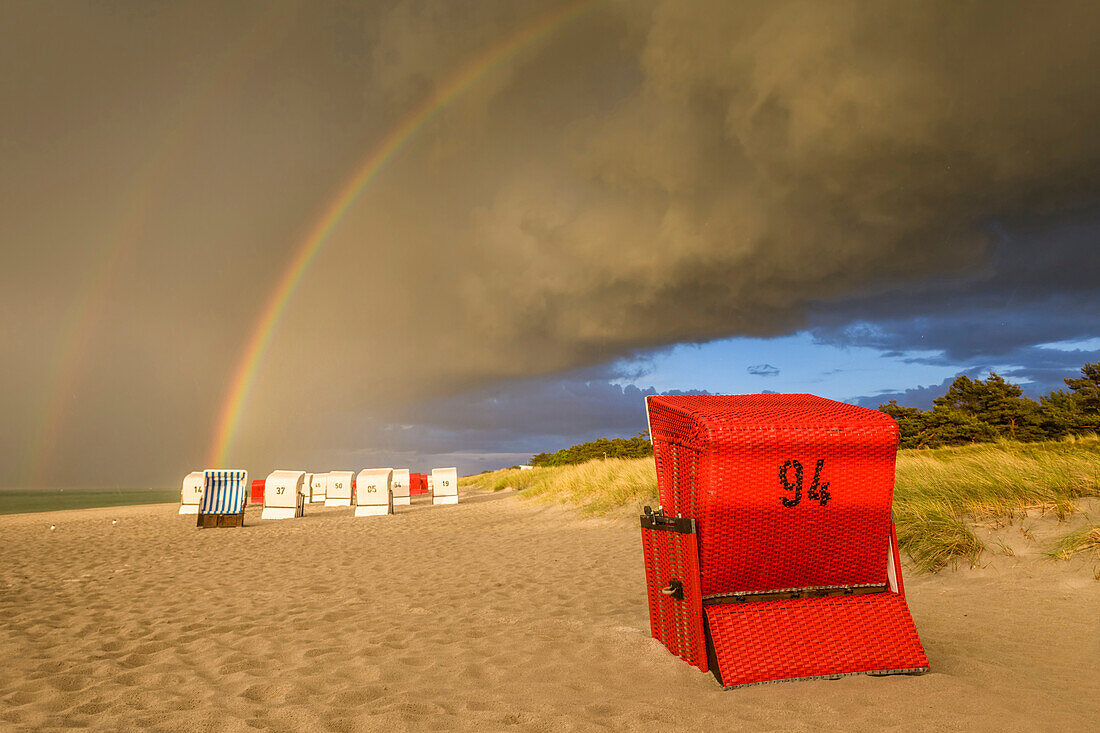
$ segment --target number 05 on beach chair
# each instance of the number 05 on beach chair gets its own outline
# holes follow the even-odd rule
[[[875,675],[925,672],[930,668],[905,600],[891,508],[898,432],[896,423],[886,414],[809,395],[692,396],[648,396],[647,407],[656,461],[661,509],[641,516],[651,631],[670,651],[701,670],[712,671],[724,687],[865,673]]]
[[[204,488],[196,524],[201,528],[226,527],[244,527],[244,512],[249,489],[247,471],[239,470],[205,470],[204,475]]]

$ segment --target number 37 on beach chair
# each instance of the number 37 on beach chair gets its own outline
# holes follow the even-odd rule
[[[651,631],[670,651],[701,670],[712,671],[724,687],[858,674],[910,674],[928,671],[929,664],[906,603],[891,509],[898,435],[896,422],[883,413],[809,395],[648,396],[647,408],[655,455],[661,509],[641,516]]]
[[[243,527],[245,506],[249,488],[247,471],[239,470],[205,470],[204,475],[204,486],[197,519],[197,526],[201,528],[226,527]]]

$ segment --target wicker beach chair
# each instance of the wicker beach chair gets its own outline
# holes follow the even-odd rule
[[[198,514],[204,485],[204,473],[200,471],[189,473],[184,479],[181,490],[181,503],[178,513],[181,515]]]
[[[302,517],[304,513],[305,497],[305,473],[301,471],[278,470],[271,473],[265,481],[265,494],[261,519],[286,519]]]
[[[428,493],[427,476],[422,473],[412,473],[410,476],[410,495],[422,495]]]
[[[392,480],[393,470],[389,468],[365,469],[357,474],[356,503],[354,517],[377,516],[393,514]]]
[[[432,469],[432,498],[433,504],[459,504],[457,468],[453,467],[448,468]]]
[[[711,670],[724,687],[855,674],[921,673],[930,669],[906,603],[891,509],[897,439],[897,424],[884,413],[808,395],[650,396],[646,399],[657,469],[661,509],[641,516],[652,635],[674,653],[703,671]]]
[[[411,475],[409,469],[394,469],[393,472],[391,489],[392,493],[394,506],[406,506],[411,504],[411,498],[410,487]]]
[[[197,520],[197,526],[201,528],[226,527],[244,527],[244,513],[247,496],[248,476],[247,471],[239,470],[205,470],[204,475],[204,489]]]
[[[309,497],[311,503],[323,503],[327,500],[328,473],[316,473],[312,475]]]
[[[327,491],[324,503],[325,507],[342,506],[352,507],[354,472],[351,471],[335,471],[327,473]]]
[[[249,504],[258,504],[262,505],[264,502],[265,479],[256,479],[251,482],[251,487],[249,500]]]

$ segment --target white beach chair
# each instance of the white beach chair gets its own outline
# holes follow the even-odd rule
[[[188,474],[183,481],[181,493],[181,503],[178,514],[182,515],[189,515],[198,514],[204,483],[204,473],[201,471],[196,471]]]
[[[204,482],[202,496],[197,517],[197,526],[202,528],[225,527],[244,527],[244,512],[249,490],[247,470],[219,470],[209,469],[204,472]]]
[[[312,500],[312,493],[313,473],[306,472],[304,475],[303,486],[303,494],[305,498],[305,503],[310,503]]]
[[[394,469],[393,474],[392,484],[393,506],[411,505],[410,484],[410,469]]]
[[[457,471],[456,467],[432,469],[432,488],[433,504],[458,504],[458,482]]]
[[[356,500],[355,517],[387,515],[393,513],[392,482],[393,470],[389,468],[365,469],[358,474],[356,481]]]
[[[304,515],[304,472],[278,470],[270,473],[265,482],[264,501],[261,519],[283,519],[300,517]]]
[[[327,473],[316,473],[312,475],[310,493],[310,501],[313,503],[323,503],[326,499]]]
[[[327,487],[325,502],[325,507],[342,506],[352,506],[352,500],[354,472],[348,471],[335,471],[328,474]]]

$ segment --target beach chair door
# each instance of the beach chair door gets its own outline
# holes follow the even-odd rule
[[[694,519],[665,516],[661,511],[654,513],[646,506],[646,514],[640,516],[652,636],[662,642],[671,652],[703,671],[708,670],[699,579],[697,536]]]

